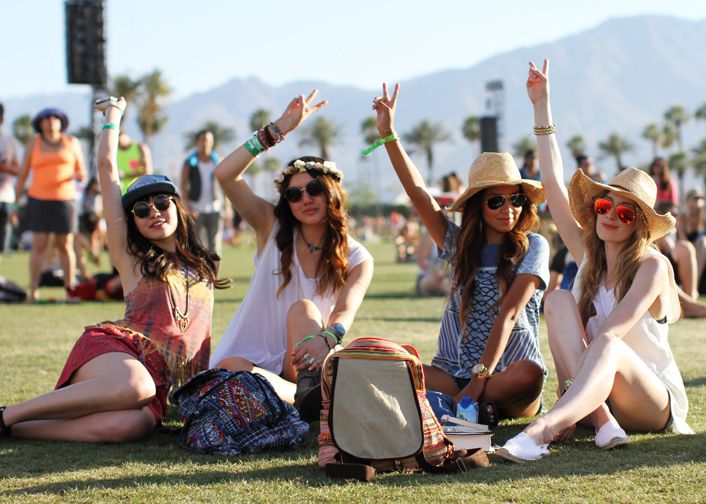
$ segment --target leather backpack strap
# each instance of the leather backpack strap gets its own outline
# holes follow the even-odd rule
[[[470,471],[470,470],[488,466],[489,462],[487,455],[483,450],[476,449],[472,451],[460,450],[453,453],[453,456],[448,459],[441,465],[432,465],[425,459],[423,453],[419,453],[416,457],[421,468],[426,472],[438,474],[451,474]]]
[[[355,479],[355,480],[368,482],[375,479],[376,473],[375,468],[369,465],[361,463],[343,463],[336,462],[326,464],[325,469],[325,473],[327,477],[341,479]]]

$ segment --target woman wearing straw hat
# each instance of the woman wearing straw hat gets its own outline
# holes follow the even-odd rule
[[[549,102],[548,64],[546,59],[542,71],[531,62],[527,87],[534,111],[542,180],[546,189],[549,206],[563,240],[580,265],[572,293],[557,291],[547,296],[545,307],[549,339],[559,378],[562,395],[550,412],[535,421],[496,452],[502,457],[515,461],[537,460],[548,453],[547,445],[552,441],[569,437],[575,424],[584,418],[596,428],[595,445],[604,450],[627,444],[628,439],[625,430],[639,432],[671,430],[682,433],[692,432],[686,422],[688,403],[682,379],[667,340],[667,322],[677,320],[680,312],[673,272],[668,260],[649,245],[673,228],[676,222],[671,214],[657,214],[653,208],[657,193],[656,184],[648,174],[635,168],[626,169],[606,184],[595,182],[577,170],[567,191],[563,181],[563,169]]]
[[[456,403],[464,395],[480,403],[479,419],[493,424],[499,416],[514,417],[535,415],[540,408],[545,368],[539,349],[538,332],[539,306],[549,275],[548,267],[549,245],[542,236],[532,232],[539,224],[535,206],[545,200],[541,182],[522,179],[512,156],[507,153],[483,153],[471,165],[467,188],[450,210],[464,213],[460,227],[448,220],[425,186],[421,175],[405,151],[394,130],[394,116],[399,89],[397,84],[391,97],[383,83],[383,95],[374,99],[373,107],[377,114],[377,126],[382,138],[375,144],[384,144],[394,168],[405,190],[452,272],[452,286],[442,320],[437,353],[430,366],[424,366],[428,389],[451,395]]]
[[[45,251],[49,244],[49,234],[55,234],[55,246],[57,247],[64,276],[64,284],[69,294],[74,285],[75,257],[72,234],[75,230],[75,202],[77,195],[75,180],[83,181],[86,177],[81,148],[76,138],[65,134],[69,123],[68,118],[64,112],[55,108],[47,108],[40,111],[32,121],[32,125],[37,134],[36,138],[28,143],[25,149],[25,158],[17,178],[16,199],[21,198],[27,180],[31,171],[32,179],[28,192],[28,214],[29,228],[32,232],[32,246],[30,258],[30,301],[36,301],[40,297],[38,288]]]

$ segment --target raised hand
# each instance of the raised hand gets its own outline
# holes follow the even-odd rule
[[[544,59],[542,71],[541,72],[533,62],[529,62],[529,70],[527,82],[527,90],[530,101],[534,104],[547,100],[549,96],[549,81],[548,77],[549,69],[549,59]]]
[[[384,83],[382,84],[383,92],[382,96],[376,97],[373,101],[373,110],[375,110],[377,114],[377,128],[383,138],[394,132],[394,117],[397,100],[399,92],[399,83],[395,85],[395,86],[392,96],[390,97],[387,85],[388,84]]]
[[[290,102],[280,118],[275,121],[275,123],[284,135],[299,127],[307,118],[325,106],[329,100],[323,100],[313,105],[311,105],[319,90],[315,89],[306,97],[300,95],[296,97]]]
[[[114,107],[119,109],[123,114],[127,106],[127,103],[124,97],[117,99],[113,97],[108,97],[104,98],[100,98],[94,102],[93,106],[94,110],[101,111],[104,115],[108,109]]]

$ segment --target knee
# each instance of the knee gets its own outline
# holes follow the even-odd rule
[[[288,322],[301,320],[303,318],[312,318],[318,320],[322,318],[318,308],[310,299],[299,299],[291,305],[288,311],[287,318]]]
[[[150,376],[146,376],[129,380],[122,383],[115,383],[110,392],[111,403],[118,405],[125,409],[141,407],[150,403],[156,397],[156,385]]]
[[[536,397],[541,393],[544,381],[544,372],[539,366],[532,362],[526,361],[518,362],[513,371],[513,379],[518,395]]]
[[[562,289],[558,289],[547,294],[544,303],[544,308],[545,318],[549,320],[551,318],[566,314],[568,309],[575,309],[576,303],[573,295],[569,291]]]
[[[607,359],[617,354],[620,350],[623,344],[622,340],[616,336],[610,333],[601,333],[594,338],[589,346],[589,350],[591,347],[595,348],[595,351],[600,352],[600,359]]]

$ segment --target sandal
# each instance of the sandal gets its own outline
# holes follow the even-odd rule
[[[485,402],[481,402],[478,407],[478,417],[479,423],[487,425],[491,428],[497,427],[499,421],[498,417],[497,408],[493,401],[487,401]]]
[[[4,421],[4,412],[6,408],[6,406],[2,406],[1,408],[0,406],[0,437],[11,437],[11,432],[12,426],[7,426]]]

